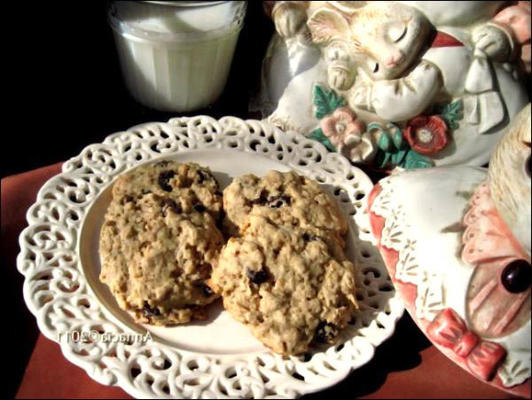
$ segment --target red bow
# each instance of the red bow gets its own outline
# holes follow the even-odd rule
[[[431,45],[432,48],[439,47],[462,47],[465,45],[452,36],[448,34],[443,32],[437,31],[437,33]]]
[[[458,314],[451,308],[447,308],[439,313],[436,317],[429,325],[427,331],[429,337],[435,342],[440,345],[453,350],[456,355],[466,359],[466,365],[473,374],[483,380],[488,381],[493,378],[499,365],[504,359],[506,355],[506,351],[500,344],[488,341],[481,340],[475,333],[468,331],[464,322]]]

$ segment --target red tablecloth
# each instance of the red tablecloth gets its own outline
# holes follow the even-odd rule
[[[372,371],[375,371],[375,382],[360,382],[360,376],[355,372],[340,384],[324,393],[309,395],[309,399],[328,396],[356,397],[356,388],[362,384],[375,389],[366,392],[365,398],[512,398],[511,396],[477,380],[445,357],[433,345],[413,352],[412,359],[418,361],[396,368],[386,369],[389,364],[397,365],[397,353],[380,351],[378,359],[363,379],[371,379]],[[130,398],[120,388],[103,386],[92,380],[83,370],[72,364],[62,356],[59,345],[39,335],[17,393],[17,398]],[[3,256],[4,266],[15,269],[15,256],[18,250],[17,236],[25,226],[25,212],[35,200],[37,191],[46,180],[60,171],[60,163],[47,167],[3,179],[1,190]],[[409,333],[398,331],[392,339],[394,347],[409,340]],[[386,343],[380,347],[391,349]],[[22,299],[22,287],[19,293]],[[381,366],[385,372],[380,371]]]

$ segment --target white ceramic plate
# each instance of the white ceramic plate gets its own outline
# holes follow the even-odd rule
[[[24,297],[43,334],[60,345],[65,357],[85,370],[94,380],[107,385],[117,385],[135,397],[236,398],[293,397],[323,389],[340,381],[352,370],[368,362],[373,356],[375,347],[391,336],[404,309],[394,290],[369,228],[366,199],[373,185],[367,176],[341,156],[327,151],[322,145],[291,132],[285,133],[264,122],[226,117],[219,120],[202,117],[172,119],[167,123],[148,123],[111,135],[101,144],[90,145],[63,165],[62,173],[49,180],[40,190],[36,202],[27,212],[28,226],[19,237],[21,251],[17,259],[18,270],[25,276]],[[138,325],[118,307],[107,287],[99,282],[98,234],[109,199],[111,184],[118,175],[141,164],[158,158],[169,158],[181,161],[194,161],[210,167],[223,188],[233,177],[246,173],[264,174],[271,169],[284,171],[292,169],[319,182],[337,198],[350,221],[347,254],[357,265],[357,295],[361,308],[356,318],[345,331],[339,344],[318,349],[314,353],[298,357],[283,357],[268,350],[218,305],[213,308],[208,321],[169,328]]]

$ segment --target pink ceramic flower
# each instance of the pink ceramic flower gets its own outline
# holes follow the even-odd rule
[[[437,116],[418,116],[409,121],[403,133],[411,148],[421,154],[435,154],[442,150],[448,144],[447,130],[447,126],[444,120]]]
[[[320,122],[320,126],[325,136],[328,137],[332,144],[337,148],[346,143],[346,139],[349,137],[353,138],[353,136],[360,137],[365,130],[365,123],[358,119],[355,113],[347,107],[343,107],[337,109],[331,114],[323,118]]]

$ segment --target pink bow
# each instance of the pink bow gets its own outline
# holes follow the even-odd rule
[[[473,374],[483,380],[488,381],[494,378],[497,368],[504,359],[506,355],[506,351],[500,344],[488,341],[481,340],[475,333],[468,331],[464,322],[458,314],[451,308],[447,308],[439,313],[436,317],[429,325],[427,331],[428,335],[433,341],[442,346],[452,349],[454,353],[460,357],[465,358],[467,366]]]

